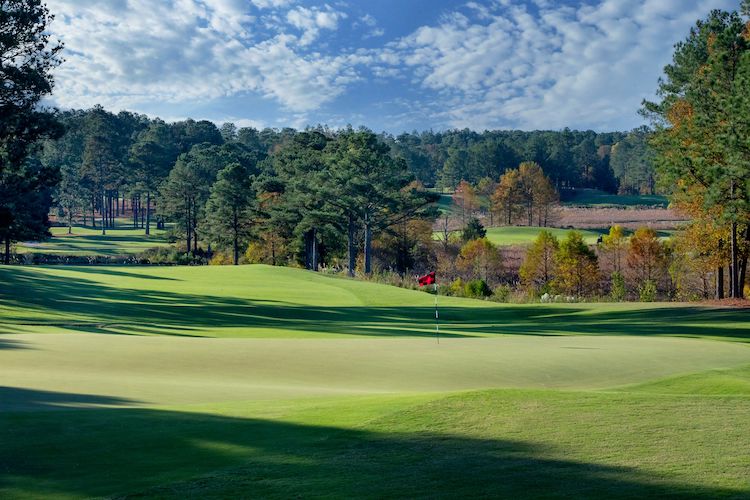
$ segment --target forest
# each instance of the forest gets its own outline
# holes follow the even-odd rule
[[[730,296],[743,295],[749,244],[747,165],[747,42],[742,14],[716,12],[698,25],[676,53],[659,90],[660,102],[645,102],[642,113],[652,124],[629,132],[462,130],[413,132],[394,135],[358,128],[257,129],[190,119],[171,123],[126,111],[114,113],[96,105],[93,109],[56,111],[38,107],[40,97],[50,92],[54,81],[48,72],[58,64],[61,45],[39,51],[40,24],[34,25],[29,39],[19,38],[17,50],[29,52],[28,78],[37,78],[33,93],[15,92],[13,85],[4,88],[3,114],[0,227],[5,263],[11,263],[14,243],[48,238],[49,225],[85,226],[106,233],[124,221],[148,235],[153,229],[166,230],[178,256],[164,257],[157,248],[147,261],[191,263],[262,263],[345,270],[351,276],[387,270],[403,277],[438,267],[447,280],[481,280],[488,289],[524,282],[520,267],[488,274],[488,262],[502,259],[484,238],[486,225],[550,226],[559,199],[584,187],[621,195],[669,193],[673,206],[693,221],[666,247],[652,234],[650,266],[659,265],[658,280],[650,272],[630,285],[630,291],[656,287],[664,298],[677,296],[679,267],[690,268],[703,296],[711,289],[722,298],[726,281]],[[576,241],[578,255],[571,264],[578,270],[577,286],[552,286],[552,277],[531,288],[538,296],[548,289],[574,295],[608,293],[622,280],[620,269],[599,266],[605,248],[585,249]],[[461,215],[452,221],[443,206],[446,192]],[[10,75],[22,87],[25,72]],[[553,258],[560,273],[562,256]],[[434,236],[442,230],[442,245]]]

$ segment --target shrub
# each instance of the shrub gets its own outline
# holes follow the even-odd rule
[[[626,295],[625,281],[622,273],[615,271],[611,277],[611,287],[610,296],[613,301],[621,302],[625,299]]]
[[[493,300],[499,302],[506,303],[510,301],[513,290],[509,285],[501,285],[494,290],[493,296]]]
[[[642,302],[653,302],[656,300],[657,292],[657,288],[656,283],[652,280],[646,280],[639,288],[639,300]]]
[[[492,295],[492,291],[488,285],[484,280],[479,279],[477,280],[472,280],[467,283],[464,288],[464,292],[465,296],[473,298],[483,298],[488,297]]]

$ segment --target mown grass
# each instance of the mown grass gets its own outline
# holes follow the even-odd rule
[[[72,230],[72,234],[68,234],[68,227],[53,227],[49,230],[53,233],[51,238],[42,242],[35,242],[19,243],[16,250],[20,253],[39,253],[55,255],[96,256],[115,256],[128,255],[140,253],[150,248],[167,245],[166,231],[152,228],[151,235],[146,236],[143,229],[121,228],[107,229],[106,235],[101,235],[101,229],[95,229],[88,227],[75,226]]]
[[[433,333],[433,297],[428,294],[290,269],[244,266],[188,268],[92,267],[0,268],[0,498],[87,498],[100,496],[162,498],[416,497],[623,498],[745,498],[750,496],[750,325],[747,312],[669,304],[566,304],[511,306],[441,297],[444,336],[438,342]]]
[[[645,207],[651,207],[666,208],[669,204],[668,197],[661,195],[616,195],[593,189],[578,189],[574,190],[565,190],[562,194],[562,201],[564,205],[580,206],[585,207],[608,208]]]
[[[506,226],[498,227],[488,228],[486,237],[493,243],[498,246],[527,245],[533,243],[541,231],[548,231],[560,240],[564,239],[573,230],[567,229],[538,227],[518,226]],[[578,230],[583,236],[585,242],[591,245],[596,244],[599,237],[604,234],[607,234],[608,229],[602,229],[598,230]]]

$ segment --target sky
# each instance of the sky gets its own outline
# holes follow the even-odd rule
[[[591,129],[599,131],[628,130],[644,124],[637,112],[643,98],[653,98],[664,65],[670,62],[674,44],[686,37],[691,26],[715,8],[736,9],[740,0],[327,0],[46,0],[55,18],[50,31],[65,44],[65,62],[55,71],[56,87],[50,103],[61,108],[87,108],[99,103],[111,111],[128,110],[171,121],[190,118],[255,127],[362,126],[395,134],[410,130],[484,129]]]

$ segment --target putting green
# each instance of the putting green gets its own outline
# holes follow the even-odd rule
[[[84,334],[64,335],[25,334],[0,337],[0,343],[14,348],[0,350],[0,378],[4,385],[27,390],[97,396],[117,401],[116,406],[150,406],[375,394],[410,394],[500,388],[596,389],[638,383],[680,374],[750,364],[750,348],[742,344],[683,339],[632,337],[505,337],[489,339],[449,338],[438,343],[432,338],[363,339],[233,339],[146,337]],[[15,400],[11,394],[0,402],[0,409],[22,409],[27,400]]]

